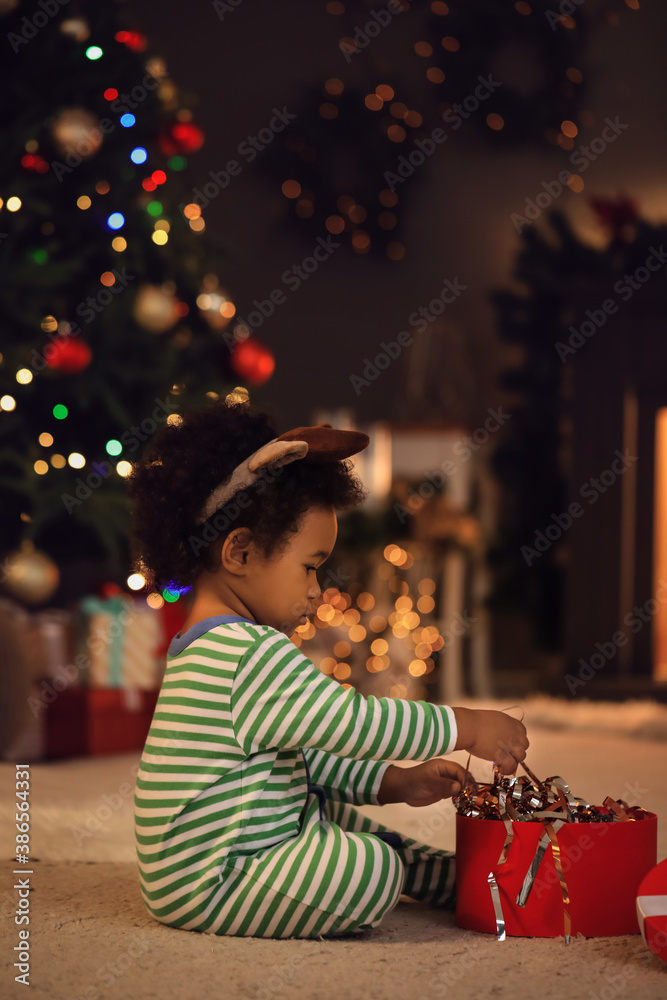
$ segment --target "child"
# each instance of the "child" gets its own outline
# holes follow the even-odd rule
[[[500,712],[470,710],[390,698],[365,697],[324,674],[288,638],[307,621],[321,595],[316,573],[333,549],[337,532],[336,511],[362,503],[366,492],[345,459],[369,445],[367,435],[329,427],[298,428],[277,437],[267,415],[244,403],[227,405],[221,401],[183,415],[181,422],[164,426],[127,481],[133,506],[132,550],[138,566],[152,585],[193,586],[193,604],[182,630],[170,643],[166,671],[135,785],[135,833],[142,895],[152,917],[171,926],[221,935],[308,938],[361,932],[377,926],[403,893],[436,906],[453,903],[454,855],[400,835],[361,815],[355,805],[397,802],[426,806],[459,792],[464,768],[440,756],[459,748],[498,764],[504,773],[512,773],[528,747],[524,725]],[[395,767],[391,760],[424,761],[411,769]]]

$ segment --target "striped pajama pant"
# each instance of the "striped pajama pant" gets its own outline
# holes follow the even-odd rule
[[[268,849],[235,869],[233,858],[222,868],[221,880],[195,923],[188,919],[180,927],[223,935],[275,938],[316,938],[359,933],[376,927],[395,906],[401,894],[438,906],[453,907],[455,895],[455,853],[434,848],[399,834],[365,816],[350,804],[327,799],[324,803],[311,793],[304,811],[301,835]]]

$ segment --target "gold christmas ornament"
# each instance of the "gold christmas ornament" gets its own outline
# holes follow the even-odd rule
[[[197,305],[201,315],[214,330],[224,330],[236,312],[235,306],[224,289],[220,288],[217,276],[213,273],[208,273],[203,280],[200,293],[197,298]]]
[[[83,108],[73,108],[62,111],[55,118],[52,130],[54,140],[61,154],[74,154],[82,159],[86,159],[98,152],[103,140],[103,136],[98,117]]]
[[[83,18],[69,18],[61,22],[60,31],[64,34],[69,35],[78,42],[82,42],[88,39],[90,35],[90,29],[88,24]]]
[[[24,603],[38,605],[49,599],[57,589],[60,581],[60,574],[58,568],[51,558],[35,548],[31,542],[24,540],[20,549],[13,552],[7,557],[4,564],[3,583],[5,591]]]
[[[157,79],[160,79],[168,74],[167,68],[165,60],[159,56],[154,56],[149,59],[146,64],[146,69],[151,75]]]
[[[167,331],[178,321],[177,300],[172,290],[168,285],[158,286],[145,284],[139,288],[133,307],[133,314],[136,320],[149,332],[158,334]]]

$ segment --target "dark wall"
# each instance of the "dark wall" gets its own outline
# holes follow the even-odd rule
[[[357,397],[349,380],[378,349],[380,341],[394,338],[406,325],[408,315],[439,292],[444,278],[458,278],[468,289],[447,312],[468,342],[476,409],[480,416],[504,398],[497,386],[498,370],[513,359],[511,350],[497,341],[488,291],[509,284],[519,238],[509,216],[568,165],[569,154],[556,147],[493,151],[469,128],[464,128],[413,177],[405,240],[407,255],[398,265],[355,255],[342,248],[256,332],[276,354],[276,375],[252,398],[273,408],[288,427],[308,421],[315,406],[355,406],[360,421],[393,417],[407,354]],[[320,85],[331,75],[373,87],[395,66],[407,75],[424,73],[424,61],[416,58],[411,47],[422,35],[426,3],[400,16],[373,42],[373,71],[361,54],[347,64],[337,45],[343,19],[328,15],[323,2],[244,0],[221,21],[211,2],[167,4],[158,0],[130,0],[151,44],[163,54],[176,84],[200,97],[196,117],[208,136],[204,148],[190,159],[189,184],[206,183],[209,171],[222,169],[245,137],[266,125],[274,107],[297,108],[302,85]],[[586,0],[580,12],[594,15],[603,7],[619,13],[619,26],[597,21],[592,27],[589,57],[581,67],[589,82],[591,123],[575,141],[584,143],[600,133],[607,115],[630,125],[586,172],[584,192],[562,194],[556,205],[566,209],[591,241],[604,237],[585,199],[592,194],[614,196],[624,192],[637,198],[643,211],[655,220],[667,217],[667,188],[664,168],[667,145],[664,44],[667,4],[642,1],[638,12],[620,2]],[[249,165],[205,210],[206,221],[228,244],[231,256],[223,280],[242,313],[280,284],[281,273],[308,253],[311,242],[284,228],[279,185]]]

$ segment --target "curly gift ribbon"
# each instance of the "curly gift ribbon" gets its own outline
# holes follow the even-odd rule
[[[505,940],[506,935],[504,918],[495,872],[491,871],[488,876],[487,880],[490,888],[495,915],[497,932],[499,941]],[[505,863],[513,840],[514,830],[512,819],[507,813],[506,795],[499,792],[499,806],[506,829],[506,835],[496,868]]]
[[[492,869],[487,878],[494,909],[498,941],[504,941],[506,937],[505,925],[501,901],[495,873]],[[506,836],[496,867],[497,868],[506,862],[513,839],[514,831],[512,817],[508,815],[506,794],[499,794],[498,801],[500,814],[506,828]],[[509,711],[514,708],[521,708],[521,722],[524,716],[524,710],[519,706],[510,706],[502,711]],[[497,778],[500,772],[495,763],[493,764],[494,778]],[[466,770],[467,776],[470,759],[469,754]],[[463,787],[465,789],[465,776]]]
[[[569,945],[571,938],[571,920],[569,911],[570,903],[569,892],[567,888],[562,866],[560,854],[560,846],[557,836],[557,830],[555,824],[547,823],[547,832],[551,840],[552,852],[556,869],[559,879],[563,901],[564,915],[564,942]],[[560,821],[558,827],[563,826],[562,821]]]

